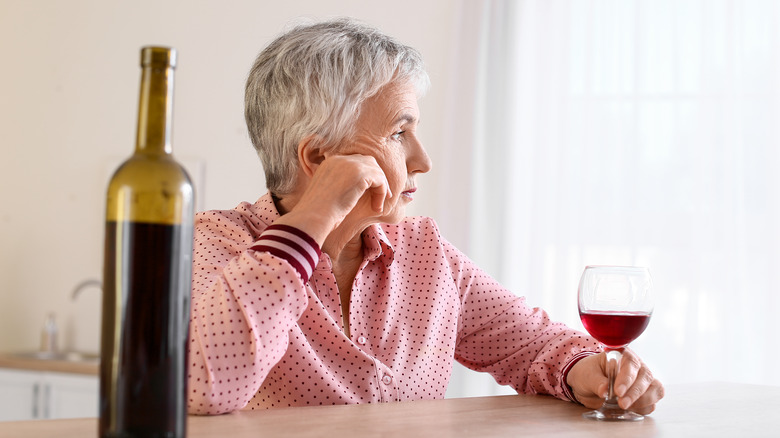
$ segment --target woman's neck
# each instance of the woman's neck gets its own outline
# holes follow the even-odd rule
[[[323,245],[322,251],[329,255],[334,265],[350,265],[362,261],[363,253],[362,230],[350,232],[339,232],[340,226],[328,236]]]

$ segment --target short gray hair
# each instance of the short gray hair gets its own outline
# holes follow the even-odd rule
[[[298,26],[278,37],[260,53],[249,73],[245,90],[245,116],[250,138],[262,162],[266,177],[267,188],[274,194],[287,194],[293,189],[298,167],[297,146],[306,136],[316,135],[329,145],[339,144],[353,134],[353,126],[363,102],[391,82],[405,82],[413,85],[419,97],[424,94],[429,86],[429,78],[424,68],[420,53],[373,28],[352,19],[341,18],[328,21]]]

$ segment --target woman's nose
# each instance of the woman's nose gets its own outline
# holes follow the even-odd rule
[[[410,155],[407,161],[407,165],[409,173],[425,173],[431,170],[432,164],[431,160],[424,147],[420,141],[416,139],[414,143],[411,147]]]

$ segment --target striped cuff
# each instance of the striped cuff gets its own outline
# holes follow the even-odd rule
[[[249,248],[258,251],[263,251],[286,260],[297,270],[306,284],[318,262],[321,251],[316,241],[303,231],[291,226],[274,224],[266,228],[254,244]]]
[[[597,352],[589,351],[582,351],[571,358],[562,371],[562,380],[561,385],[563,389],[564,395],[571,401],[575,403],[581,404],[576,398],[573,393],[572,389],[567,383],[567,377],[569,372],[574,365],[580,360],[586,357],[593,355],[598,354]]]

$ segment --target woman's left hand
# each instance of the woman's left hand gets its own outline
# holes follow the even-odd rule
[[[614,390],[621,408],[630,410],[639,414],[646,415],[654,411],[656,403],[664,396],[664,388],[660,381],[654,378],[648,367],[643,363],[639,357],[630,350],[627,349],[623,352],[615,382]],[[595,409],[601,407],[607,395],[608,389],[608,379],[606,371],[606,353],[602,352],[579,360],[569,372],[567,378],[567,382],[572,389],[576,399],[585,406]]]

